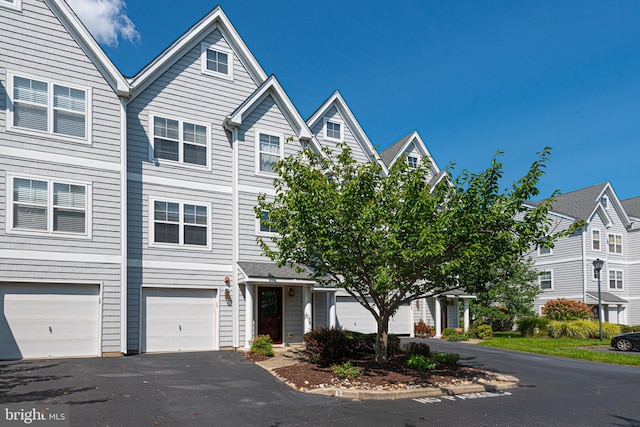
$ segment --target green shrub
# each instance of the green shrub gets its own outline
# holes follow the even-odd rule
[[[414,332],[416,337],[422,338],[426,338],[433,337],[435,334],[435,329],[431,326],[428,325],[421,319],[416,323],[414,325]]]
[[[255,337],[252,343],[250,351],[254,354],[258,355],[262,355],[271,357],[274,356],[273,347],[271,343],[271,339],[269,335],[260,335]]]
[[[350,356],[357,357],[375,354],[376,337],[376,333],[366,334],[350,331],[346,331],[346,335],[348,339],[348,355]],[[387,343],[387,350],[389,356],[401,353],[402,351],[400,338],[394,334],[388,334]]]
[[[632,326],[624,325],[617,325],[621,327],[620,328],[621,333],[628,333],[633,332],[633,328]]]
[[[591,309],[589,307],[586,303],[572,300],[567,300],[563,298],[559,298],[554,300],[550,300],[546,302],[542,309],[543,315],[552,320],[559,321],[563,321],[582,320],[589,319],[592,315]]]
[[[410,356],[415,355],[420,355],[428,357],[430,354],[430,347],[426,343],[410,342],[403,345],[403,349],[404,353]]]
[[[523,318],[518,321],[518,329],[522,336],[529,337],[536,335],[536,327],[540,333],[548,334],[548,331],[551,321],[548,317],[533,316],[529,317]]]
[[[604,322],[603,325],[603,336],[606,338],[611,338],[622,333],[621,330],[620,325]],[[599,329],[598,331],[598,335],[592,338],[594,338],[599,337]]]
[[[549,329],[549,337],[555,338],[595,339],[599,337],[599,323],[596,321],[577,320],[564,322],[556,321],[551,322]],[[603,325],[603,337],[610,338],[620,333],[620,325],[612,324],[604,322]]]
[[[446,364],[457,364],[458,360],[460,359],[460,355],[455,353],[433,353],[431,356],[432,360],[433,360],[439,363]]]
[[[342,362],[347,354],[349,343],[349,337],[347,332],[338,328],[331,328],[321,327],[315,329],[304,335],[305,348],[304,352],[310,362],[326,366],[335,363]]]
[[[492,336],[493,331],[491,325],[486,324],[482,324],[474,328],[474,334],[477,338],[485,340],[492,339],[493,335]]]
[[[437,364],[436,361],[425,356],[419,355],[412,355],[407,362],[407,367],[418,370],[431,370],[435,369]]]
[[[633,330],[633,332],[640,332],[640,325],[634,325],[636,326],[632,326]]]
[[[462,332],[460,332],[455,328],[446,328],[443,332],[442,338],[447,340],[448,341],[466,341],[468,340],[468,336]]]
[[[364,374],[364,369],[360,367],[353,366],[350,362],[346,362],[341,364],[332,366],[332,370],[335,375],[340,378],[343,379],[347,378],[350,379],[356,378]]]

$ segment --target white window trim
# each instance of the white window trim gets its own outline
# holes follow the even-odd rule
[[[553,270],[541,270],[540,272],[539,270],[539,275],[538,280],[540,288],[544,291],[550,291],[554,290],[554,275]],[[549,272],[551,277],[551,287],[549,288],[542,288],[542,278],[541,274],[546,272]]]
[[[85,144],[92,144],[92,88],[90,87],[68,83],[63,81],[46,78],[42,76],[27,73],[7,71],[7,79],[6,102],[7,114],[6,127],[8,131],[37,136],[46,136],[67,142],[71,142]],[[14,110],[13,105],[14,77],[21,77],[34,80],[46,82],[48,86],[48,99],[47,110],[48,116],[47,131],[41,131],[14,126]],[[84,91],[86,95],[85,103],[86,133],[84,138],[70,136],[53,132],[53,85],[61,86]]]
[[[283,134],[266,130],[256,129],[255,134],[255,171],[256,175],[270,177],[274,177],[278,176],[277,173],[267,172],[260,170],[260,134],[263,134],[279,138],[280,154],[280,160],[284,159],[284,141],[285,139]]]
[[[6,234],[41,236],[80,239],[92,239],[92,184],[89,182],[54,178],[34,175],[14,174],[6,174],[6,186],[7,190],[6,197]],[[47,181],[47,230],[21,229],[14,228],[13,223],[13,213],[14,202],[13,198],[14,178],[42,181]],[[53,231],[53,183],[75,185],[85,187],[85,234]]]
[[[212,204],[207,202],[188,200],[181,200],[158,196],[149,197],[148,210],[149,229],[148,240],[149,247],[174,249],[179,248],[188,250],[205,251],[212,251],[213,232],[212,227]],[[155,201],[161,202],[174,203],[179,204],[179,244],[159,242],[155,242]],[[205,246],[184,244],[184,204],[202,206],[207,207],[207,245]]]
[[[279,233],[274,232],[270,232],[262,231],[260,226],[261,218],[256,218],[255,231],[256,236],[262,236],[269,237],[277,235]],[[262,212],[267,212],[268,214],[268,211],[264,211]]]
[[[608,197],[609,196],[603,195],[600,199],[600,203],[602,204],[605,209],[605,210],[609,210],[610,203],[609,203],[610,201]]]
[[[609,269],[607,272],[607,283],[606,287],[608,291],[614,290],[615,291],[622,291],[625,289],[624,282],[624,270],[616,269]],[[622,287],[621,288],[615,287],[617,288],[611,288],[610,283],[610,276],[609,276],[611,272],[620,272],[621,274]]]
[[[549,253],[542,253],[542,247],[539,247],[538,250],[538,256],[541,257],[546,257],[552,255],[553,255],[553,248],[545,248],[549,250]]]
[[[201,72],[206,75],[214,76],[228,80],[233,80],[233,72],[234,56],[233,51],[227,48],[216,45],[215,44],[201,43]],[[207,67],[207,50],[212,50],[227,54],[228,56],[228,73],[226,74],[210,70]]]
[[[603,241],[602,238],[602,233],[600,229],[592,229],[591,236],[591,247],[592,251],[602,252]],[[594,242],[594,232],[598,232],[599,238],[599,244],[600,248],[599,249],[595,249],[593,244]],[[608,245],[608,240],[607,242],[607,247]]]
[[[21,11],[22,7],[22,0],[13,0],[9,2],[8,1],[0,0],[0,6],[10,9],[15,9],[13,10]]]
[[[416,169],[420,164],[421,158],[419,155],[407,154],[406,157],[407,166],[409,166],[409,168],[413,168],[412,167],[409,162],[409,158],[415,158],[416,160]]]
[[[619,255],[624,255],[624,239],[622,234],[618,234],[610,233],[611,234],[607,234],[607,242],[606,240],[607,248],[607,252],[608,254]],[[611,252],[609,249],[609,236],[614,236],[614,250],[615,248],[615,236],[620,236],[620,252]]]
[[[323,120],[323,139],[339,143],[344,142],[345,125],[343,121],[338,119],[332,118],[326,118],[326,116]],[[340,126],[340,136],[338,139],[327,136],[327,123],[329,122],[341,125]]]
[[[179,165],[180,167],[191,168],[199,170],[211,170],[212,145],[211,140],[211,125],[207,123],[154,112],[149,112],[148,132],[149,138],[149,161],[154,163],[172,165]],[[154,120],[156,117],[180,122],[179,123],[179,160],[177,161],[155,157],[155,148],[154,141],[155,137],[154,130],[155,132]],[[200,165],[189,163],[185,163],[183,158],[184,154],[183,127],[185,122],[196,125],[203,126],[206,128],[206,165]]]

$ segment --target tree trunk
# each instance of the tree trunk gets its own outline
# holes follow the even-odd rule
[[[388,330],[389,316],[380,316],[378,323],[378,327],[376,340],[375,357],[375,362],[385,364],[388,360]]]

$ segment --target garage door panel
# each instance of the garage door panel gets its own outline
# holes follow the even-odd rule
[[[143,352],[203,351],[213,350],[215,346],[215,333],[216,291],[212,290],[153,289],[144,289],[144,311]]]
[[[341,328],[352,331],[364,333],[373,333],[377,332],[377,324],[372,314],[364,307],[352,297],[346,297],[338,296],[336,312],[338,319],[338,323]],[[401,306],[393,317],[389,320],[389,332],[396,334],[410,334],[412,327],[410,305],[406,304]]]
[[[2,317],[0,324],[0,359],[26,358],[95,356],[99,354],[100,305],[98,285],[20,284],[18,285],[0,285],[0,294]]]

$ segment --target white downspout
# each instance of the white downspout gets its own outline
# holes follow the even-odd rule
[[[123,355],[127,353],[127,323],[128,285],[128,221],[127,202],[128,194],[127,189],[128,185],[127,172],[127,109],[126,98],[120,98],[121,127],[120,131],[121,145],[121,180],[120,184],[121,197],[120,202],[121,230],[120,243],[121,259],[120,266],[121,270],[120,279],[121,283],[120,298],[120,330],[120,350]]]
[[[441,337],[442,335],[441,312],[441,305],[440,300],[436,297],[435,299],[434,297],[435,305],[435,317],[434,321],[435,325],[435,336],[437,337]]]
[[[233,145],[232,186],[232,226],[233,230],[232,257],[232,295],[233,307],[232,311],[233,337],[233,347],[238,349],[240,341],[239,314],[239,310],[240,292],[238,282],[239,240],[239,221],[238,217],[239,213],[238,188],[239,180],[238,165],[239,161],[238,156],[238,129],[237,127],[232,130]],[[250,336],[245,338],[250,340]],[[244,285],[248,288],[250,286]]]
[[[583,280],[583,302],[587,303],[587,267],[588,263],[586,257],[586,246],[587,238],[586,236],[588,227],[585,227],[581,234],[582,244],[582,258]]]

